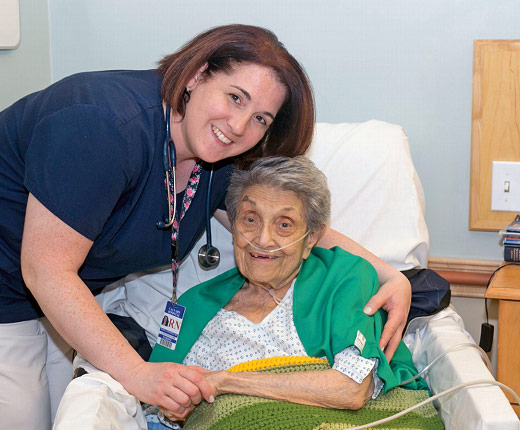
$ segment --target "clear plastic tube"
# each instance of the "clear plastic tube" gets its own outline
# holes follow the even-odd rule
[[[435,395],[411,407],[393,415],[383,419],[359,426],[346,428],[343,430],[360,430],[370,428],[396,419],[426,404],[434,401],[441,397],[469,386],[485,384],[496,385],[508,391],[514,397],[517,402],[520,402],[520,399],[516,393],[509,387],[495,380],[487,380],[476,380],[460,384]]]
[[[482,349],[478,345],[467,342],[469,343],[464,343],[453,345],[433,360],[422,370],[417,374],[411,378],[401,383],[400,385],[403,386],[411,382],[419,377],[426,372],[441,359],[446,355],[451,352],[456,350],[465,348],[469,347],[474,348],[478,350],[489,371],[492,372],[491,368],[491,364],[488,357]]]
[[[310,230],[309,230],[302,236],[298,239],[290,243],[278,248],[274,249],[268,249],[262,248],[256,245],[255,245],[241,234],[240,232],[235,229],[234,232],[241,238],[245,241],[254,249],[261,252],[267,253],[271,253],[279,251],[291,246],[304,239],[310,232]]]

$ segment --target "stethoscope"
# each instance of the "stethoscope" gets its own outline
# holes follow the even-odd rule
[[[163,166],[167,187],[168,215],[164,220],[156,223],[156,227],[162,230],[168,230],[173,224],[177,212],[176,185],[176,152],[174,143],[171,138],[170,129],[170,107],[168,104],[166,107],[165,131],[166,130],[162,156]],[[218,266],[220,259],[220,253],[218,249],[212,245],[211,236],[210,213],[210,200],[214,166],[212,164],[207,188],[205,213],[206,223],[206,244],[201,247],[198,252],[198,258],[199,266],[204,270],[211,270]],[[170,175],[173,181],[173,188],[174,196],[172,200],[169,185]],[[173,212],[172,209],[172,201],[173,199]]]

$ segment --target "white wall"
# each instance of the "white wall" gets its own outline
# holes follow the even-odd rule
[[[431,235],[431,256],[464,258],[502,259],[497,233],[468,232],[469,181],[473,40],[520,38],[520,2],[513,0],[492,1],[484,0],[424,0],[362,1],[330,0],[322,2],[306,0],[266,0],[259,2],[232,0],[184,2],[168,0],[145,1],[141,0],[112,1],[94,0],[49,0],[50,10],[52,79],[56,80],[77,71],[111,68],[152,68],[156,61],[202,30],[216,25],[236,22],[260,25],[272,29],[306,68],[315,88],[318,122],[359,122],[374,118],[402,124],[408,132],[413,157],[425,190],[427,205],[427,220]]]

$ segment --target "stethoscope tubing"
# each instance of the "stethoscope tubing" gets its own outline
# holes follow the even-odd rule
[[[206,245],[208,250],[212,245],[211,228],[210,221],[210,204],[211,188],[213,180],[214,166],[213,163],[210,171],[207,191],[206,206],[205,217],[206,215]]]
[[[172,226],[175,219],[177,207],[176,206],[177,202],[176,195],[177,192],[176,187],[176,151],[174,143],[171,139],[170,126],[170,115],[171,109],[169,105],[166,106],[165,131],[165,141],[163,147],[163,168],[165,176],[166,184],[168,207],[168,214],[164,222],[157,223],[158,227],[163,230],[168,229]],[[173,183],[173,213],[172,210],[172,198],[170,190],[170,179]],[[171,173],[172,178],[169,177]]]
[[[171,138],[170,125],[170,118],[171,108],[167,103],[165,115],[165,138],[162,157],[163,167],[166,183],[168,207],[168,215],[164,221],[160,221],[156,223],[157,227],[163,230],[169,229],[173,224],[177,211],[176,163],[176,151],[174,143]],[[209,176],[205,209],[206,235],[206,245],[202,247],[199,253],[199,265],[202,250],[205,249],[203,256],[206,266],[201,266],[205,271],[209,268],[215,268],[218,264],[218,260],[208,260],[207,254],[208,250],[212,250],[220,255],[217,249],[212,246],[211,234],[210,211],[211,190],[213,181],[214,165],[212,164]],[[170,179],[173,184],[173,197],[170,191]]]

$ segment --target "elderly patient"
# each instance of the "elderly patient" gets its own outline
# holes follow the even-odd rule
[[[362,313],[363,306],[378,288],[376,272],[368,262],[337,248],[331,250],[314,247],[328,219],[330,211],[330,196],[324,175],[305,157],[286,158],[278,157],[258,160],[247,170],[235,170],[225,201],[231,220],[236,268],[191,289],[180,297],[178,302],[187,308],[175,350],[156,344],[150,361],[172,361],[209,370],[204,376],[218,395],[226,393],[242,394],[337,409],[360,409],[371,398],[398,385],[416,372],[409,352],[401,342],[390,365],[377,344],[386,318],[382,311],[371,317]],[[279,356],[305,356],[326,358],[332,367],[326,370],[291,373],[234,373],[225,370],[242,362]],[[194,407],[187,400],[185,412],[180,417],[163,410],[167,417],[173,420],[185,417]],[[410,383],[409,388],[425,388],[424,381]]]

